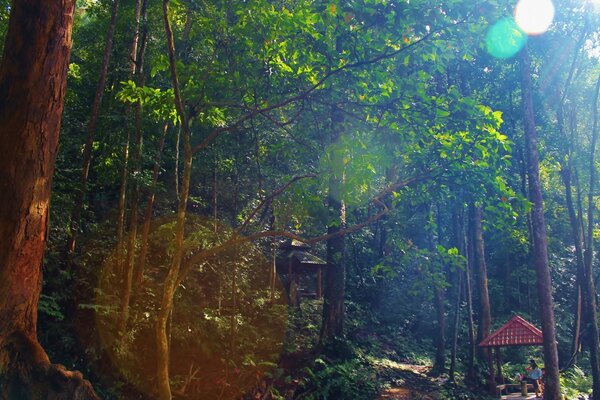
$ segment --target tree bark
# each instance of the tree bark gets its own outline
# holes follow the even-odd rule
[[[105,44],[98,84],[92,106],[91,116],[87,126],[87,137],[83,152],[83,159],[82,168],[79,185],[76,190],[70,225],[70,236],[68,240],[67,249],[69,256],[73,255],[83,207],[84,199],[87,189],[88,176],[91,163],[93,143],[105,88],[106,80],[113,41],[119,5],[119,0],[114,0],[108,29]]]
[[[529,198],[532,204],[531,219],[532,223],[533,259],[536,271],[539,307],[542,330],[544,338],[544,362],[546,373],[545,398],[552,400],[557,400],[561,399],[555,325],[552,294],[552,285],[548,261],[547,244],[547,238],[541,186],[539,172],[539,158],[537,144],[537,135],[534,116],[530,63],[527,47],[521,53],[521,87],[524,127],[528,159]]]
[[[72,41],[71,34],[75,1],[70,0],[13,0],[3,56],[0,66],[0,200],[3,205],[0,209],[0,293],[0,399],[98,399],[91,386],[78,372],[69,372],[59,365],[52,365],[46,353],[37,340],[36,324],[38,303],[41,289],[43,255],[48,233],[48,216],[52,176],[53,175],[66,87],[66,76]]]

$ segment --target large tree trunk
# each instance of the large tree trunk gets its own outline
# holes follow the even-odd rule
[[[541,323],[544,340],[544,362],[546,373],[545,398],[551,400],[561,399],[560,388],[558,358],[552,294],[552,285],[548,261],[547,240],[542,194],[539,172],[539,158],[537,146],[537,135],[534,118],[530,62],[527,47],[521,52],[521,88],[525,137],[528,159],[529,198],[532,204],[531,219],[532,223],[533,257],[537,278],[538,297]]]
[[[71,216],[70,229],[70,235],[67,246],[67,251],[70,256],[74,253],[76,243],[76,239],[82,213],[85,194],[87,190],[87,184],[92,155],[93,143],[103,97],[109,62],[112,49],[114,34],[118,12],[119,4],[119,0],[114,0],[110,21],[106,38],[98,84],[92,106],[91,116],[87,128],[87,137],[83,152],[83,160],[82,169],[80,177],[79,187],[77,187]]]
[[[0,66],[0,202],[0,298],[0,399],[97,399],[89,382],[82,379],[81,374],[65,371],[64,367],[50,364],[49,358],[38,342],[36,330],[37,310],[41,287],[43,254],[47,238],[49,201],[66,86],[66,74],[70,52],[74,0],[13,0],[2,62]]]
[[[342,337],[344,334],[343,330],[345,313],[344,305],[345,287],[345,263],[344,259],[345,241],[344,234],[327,239],[327,266],[325,280],[325,286],[323,312],[323,320],[320,335],[321,343],[325,343],[335,337]],[[344,203],[341,197],[342,188],[344,177],[344,154],[336,148],[341,136],[343,118],[340,110],[334,109],[332,113],[332,131],[331,170],[329,180],[328,204],[329,210],[329,220],[333,222],[328,225],[328,234],[333,234],[344,228],[346,220]]]

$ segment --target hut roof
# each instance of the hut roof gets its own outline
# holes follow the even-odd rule
[[[280,249],[289,251],[293,250],[309,250],[310,246],[307,244],[301,241],[295,239],[291,239],[286,241],[280,245]]]
[[[543,336],[541,331],[531,323],[519,316],[515,316],[497,330],[485,338],[479,345],[482,347],[519,346],[526,346],[539,345],[543,344]]]
[[[327,265],[326,261],[323,260],[316,256],[305,251],[300,251],[296,250],[289,253],[288,258],[292,258],[295,261],[303,265],[311,264],[318,265]]]

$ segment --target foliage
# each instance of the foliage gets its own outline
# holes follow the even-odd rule
[[[305,368],[306,379],[305,383],[301,384],[301,392],[304,398],[312,400],[342,399],[371,399],[378,394],[379,387],[376,378],[375,372],[367,362],[358,358],[332,364],[329,364],[324,360],[318,357],[313,368]]]
[[[582,398],[582,395],[589,395],[592,391],[592,386],[590,377],[582,369],[575,364],[573,367],[561,374],[561,385],[563,389],[563,393],[567,399],[578,399]]]

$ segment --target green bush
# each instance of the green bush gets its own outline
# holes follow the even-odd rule
[[[313,368],[304,368],[306,376],[301,386],[301,390],[306,394],[303,398],[307,400],[335,400],[351,399],[355,400],[368,399],[372,399],[376,397],[380,389],[380,385],[377,381],[376,373],[370,364],[365,361],[357,358],[348,361],[330,364],[322,359],[317,359]]]
[[[592,385],[591,376],[587,375],[582,369],[576,365],[561,374],[561,385],[563,394],[565,395],[567,399],[578,399],[583,394],[590,394],[592,391]]]

